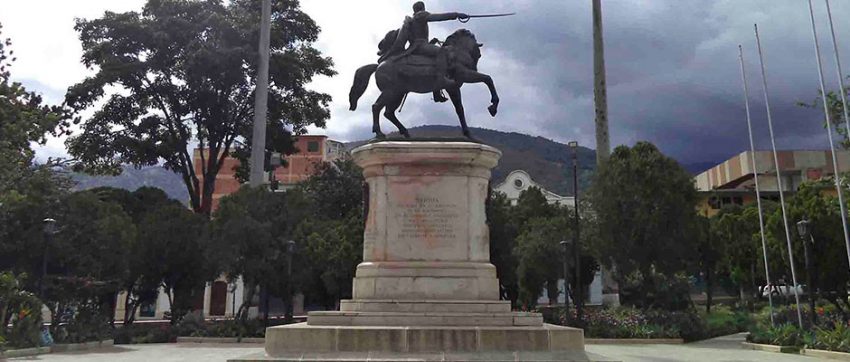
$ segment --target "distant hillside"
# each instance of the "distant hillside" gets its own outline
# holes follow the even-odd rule
[[[82,190],[105,186],[119,188],[133,191],[141,187],[146,186],[156,187],[162,189],[171,198],[184,203],[188,203],[188,193],[179,175],[159,166],[146,167],[139,169],[129,166],[124,166],[121,175],[117,176],[95,176],[79,173],[73,173],[72,177],[77,183],[75,190]]]
[[[494,185],[502,182],[510,171],[521,169],[529,173],[534,180],[548,190],[561,195],[572,195],[572,152],[567,145],[541,137],[536,137],[514,132],[504,132],[480,128],[470,128],[474,137],[484,143],[495,147],[502,151],[503,155],[498,165],[493,171],[493,181]],[[596,167],[595,150],[579,146],[578,154],[579,166],[579,185],[580,191],[587,190],[590,185],[593,173]],[[410,132],[413,137],[431,137],[454,138],[461,136],[460,128],[453,126],[432,125],[411,128]],[[348,147],[353,148],[362,144],[367,141],[349,142]]]

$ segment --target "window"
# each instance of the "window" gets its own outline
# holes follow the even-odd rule
[[[319,150],[319,143],[316,141],[309,141],[307,145],[307,152],[318,152]]]
[[[524,187],[523,186],[523,181],[520,179],[515,179],[514,183],[515,187],[520,188]]]

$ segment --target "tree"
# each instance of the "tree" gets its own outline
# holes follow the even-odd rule
[[[519,282],[519,298],[524,306],[531,307],[535,306],[544,286],[547,286],[550,304],[556,302],[558,293],[557,284],[558,277],[563,277],[563,266],[564,250],[559,244],[567,230],[567,222],[563,217],[553,218],[538,217],[529,220],[517,238],[514,253],[517,260],[517,278]]]
[[[843,103],[839,93],[835,91],[826,92],[827,107],[832,125],[837,133],[843,138],[840,144],[844,149],[850,149],[850,136],[847,132],[846,123],[844,116]],[[798,105],[807,108],[813,109],[819,112],[823,110],[822,101],[823,93],[819,91],[818,97],[810,103],[802,102],[798,102]],[[850,98],[850,87],[844,89],[845,97]],[[828,126],[824,120],[824,127]],[[850,76],[847,77],[848,81],[850,81]]]
[[[295,194],[290,194],[287,203],[290,209],[304,209],[304,214],[298,216],[294,221],[297,225],[294,238],[299,242],[299,252],[303,254],[305,263],[301,268],[305,273],[299,277],[299,287],[311,301],[320,303],[328,307],[335,307],[339,300],[352,297],[352,280],[357,266],[362,260],[364,223],[363,191],[366,186],[362,173],[362,169],[351,160],[338,160],[331,163],[326,162],[318,165],[314,174],[298,186]]]
[[[514,213],[511,205],[505,194],[498,192],[493,192],[490,196],[486,209],[490,240],[490,259],[496,268],[500,291],[500,295],[503,300],[509,300],[513,306],[518,306],[519,288],[516,272],[517,268],[517,260],[513,253],[518,232],[517,227],[513,218]]]
[[[599,226],[599,233],[593,249],[600,262],[609,267],[616,265],[615,279],[625,289],[627,277],[634,282],[634,295],[642,305],[652,306],[656,303],[646,299],[650,294],[666,298],[670,293],[660,291],[666,282],[655,278],[672,279],[687,268],[687,260],[692,254],[692,236],[688,232],[694,220],[697,195],[691,175],[674,160],[664,155],[653,145],[647,142],[639,142],[632,147],[620,146],[616,148],[609,159],[597,172],[590,195]]]
[[[31,148],[31,143],[44,143],[46,134],[55,134],[55,128],[60,122],[60,108],[56,107],[43,105],[41,96],[33,92],[29,92],[19,82],[12,82],[10,69],[15,59],[13,50],[9,49],[12,43],[10,39],[2,39],[2,24],[0,24],[0,195],[5,195],[25,180],[30,174],[29,170],[32,166],[34,152]]]
[[[162,257],[162,251],[178,243],[185,243],[186,239],[195,240],[199,237],[193,227],[199,221],[191,220],[181,227],[180,222],[191,219],[191,212],[178,202],[170,199],[164,191],[151,187],[142,187],[132,192],[126,190],[108,187],[99,187],[88,191],[96,194],[101,200],[117,203],[133,221],[138,231],[137,235],[130,243],[128,257],[125,263],[127,271],[121,283],[122,289],[127,292],[124,302],[124,310],[123,325],[129,325],[134,322],[136,312],[142,304],[155,302],[159,295],[159,291],[167,265]],[[202,259],[206,253],[192,253],[191,255]],[[171,217],[177,213],[176,219]]]
[[[816,266],[813,277],[814,290],[818,290],[822,297],[828,300],[846,315],[850,316],[850,304],[847,300],[848,291],[847,287],[850,277],[846,271],[849,270],[838,201],[837,197],[830,195],[834,190],[834,181],[827,179],[802,184],[795,195],[787,200],[786,206],[789,225],[792,229],[792,248],[797,273],[798,283],[803,283],[808,272],[805,266],[804,252],[801,237],[794,226],[799,221],[805,218],[810,221],[811,235],[814,241],[814,249],[811,254]],[[767,227],[772,255],[771,260],[778,261],[779,265],[772,266],[772,271],[789,270],[790,266],[781,213],[776,211],[768,218]]]
[[[121,288],[120,281],[127,275],[126,262],[128,258],[129,247],[136,235],[136,229],[131,220],[118,204],[100,200],[96,193],[88,191],[74,192],[63,199],[54,214],[59,228],[55,236],[50,239],[50,243],[41,243],[37,246],[41,257],[47,252],[47,274],[43,281],[46,285],[44,299],[53,316],[53,333],[57,332],[61,322],[60,313],[70,309],[86,310],[96,314],[101,328],[108,327],[114,310],[116,295]]]
[[[194,302],[203,296],[205,282],[213,280],[221,274],[223,257],[212,243],[206,233],[208,225],[206,217],[192,212],[176,202],[168,202],[145,213],[139,223],[139,242],[137,251],[141,253],[135,257],[151,265],[130,264],[135,267],[134,272],[139,273],[137,283],[137,293],[149,293],[138,299],[148,298],[159,281],[169,300],[171,324],[176,324],[190,311],[194,309]]]
[[[286,242],[292,238],[293,226],[287,205],[288,194],[271,192],[264,188],[242,187],[239,191],[223,198],[213,217],[210,227],[210,236],[213,248],[221,257],[223,270],[231,281],[241,277],[247,294],[237,314],[240,320],[246,320],[250,302],[259,288],[263,293],[264,304],[268,300],[271,287],[282,287],[291,282],[287,277],[286,267],[283,253],[286,249]]]
[[[105,13],[103,17],[92,20],[78,19],[75,26],[84,50],[82,61],[88,67],[98,69],[96,74],[71,87],[66,95],[66,103],[75,115],[72,121],[83,130],[67,140],[68,150],[79,162],[76,166],[89,172],[118,174],[123,163],[139,167],[161,163],[168,169],[180,174],[189,194],[191,206],[196,213],[210,214],[216,176],[230,153],[242,158],[249,154],[256,70],[260,2],[255,0],[209,1],[149,0],[141,12]],[[319,29],[311,18],[301,11],[297,1],[274,1],[272,12],[270,77],[267,150],[288,153],[293,151],[290,129],[296,134],[304,133],[307,125],[323,126],[328,116],[329,95],[309,90],[305,86],[316,75],[333,76],[332,61],[311,46],[318,36]],[[196,164],[188,147],[197,142],[201,164]],[[78,114],[95,105],[100,108],[85,120]],[[125,91],[106,94],[114,87]]]

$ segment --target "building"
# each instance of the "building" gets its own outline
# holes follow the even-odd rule
[[[561,196],[547,190],[532,180],[531,176],[526,171],[520,170],[514,170],[507,175],[504,181],[493,187],[493,191],[497,191],[505,194],[512,205],[516,205],[520,194],[531,187],[537,187],[544,195],[550,204],[558,203],[562,205],[574,206],[575,202],[574,197],[570,196]]]
[[[701,173],[693,179],[701,197],[698,208],[702,215],[713,216],[725,205],[746,205],[755,202],[755,173],[752,166],[752,152],[745,151]],[[783,191],[786,195],[794,193],[802,183],[833,176],[832,153],[825,150],[795,150],[791,151],[781,151],[777,153]],[[779,191],[774,160],[771,151],[755,151],[756,170],[759,170],[759,190],[763,199],[779,200]],[[850,171],[850,151],[840,151],[836,154],[840,173]]]
[[[327,162],[346,157],[347,152],[343,143],[329,139],[323,135],[303,135],[296,138],[295,143],[296,153],[284,156],[285,165],[277,168],[273,174],[274,180],[280,183],[282,189],[286,189],[308,178],[314,173],[316,166],[322,162]],[[217,175],[213,197],[213,211],[217,208],[220,199],[225,196],[237,191],[242,186],[234,176],[239,165],[239,160],[228,156],[224,161],[221,169]],[[200,150],[196,149],[194,153],[194,165],[196,174],[201,175],[201,158]],[[201,177],[198,182],[204,183]]]

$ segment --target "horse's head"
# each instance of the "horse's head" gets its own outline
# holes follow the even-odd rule
[[[463,52],[468,54],[472,60],[472,64],[468,64],[473,70],[477,70],[477,63],[481,56],[480,48],[484,45],[477,42],[474,34],[470,31],[466,29],[457,29],[454,33],[447,37],[444,43],[444,46],[451,46],[458,52]]]

